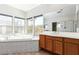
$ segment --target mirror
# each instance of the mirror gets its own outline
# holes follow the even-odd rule
[[[57,11],[55,11],[47,14],[43,16],[46,18],[45,19],[45,23],[47,27],[46,29],[50,31],[64,32],[79,32],[79,5],[73,4],[71,5],[67,5],[66,7],[62,8],[61,8]],[[60,9],[60,12],[57,12],[59,11]]]

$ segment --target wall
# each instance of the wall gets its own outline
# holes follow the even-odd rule
[[[23,19],[26,15],[25,12],[18,9],[17,9],[5,4],[0,4],[0,13],[6,14],[14,16],[23,17]]]

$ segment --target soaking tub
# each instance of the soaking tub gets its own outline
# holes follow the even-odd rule
[[[10,54],[20,52],[30,52],[39,51],[39,41],[38,43],[39,38],[37,36],[27,35],[0,35],[0,54]]]

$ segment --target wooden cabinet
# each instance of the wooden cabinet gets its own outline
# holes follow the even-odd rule
[[[79,49],[78,48],[79,46],[75,44],[69,43],[64,43],[64,55],[78,55],[79,53]]]
[[[79,40],[77,39],[65,38],[64,39],[64,55],[79,55]]]
[[[58,37],[46,36],[46,50],[50,51],[50,52],[59,54],[63,54],[63,47],[62,38]]]
[[[42,48],[46,50],[51,52],[52,53],[63,54],[63,49],[62,38],[58,37],[54,37],[46,35],[40,35],[40,43],[39,41],[40,45],[39,44],[40,48]]]
[[[46,50],[50,51],[51,53],[53,50],[53,41],[51,36],[46,36]]]
[[[45,50],[45,45],[46,41],[45,43],[46,39],[45,41],[45,35],[40,35],[39,46],[40,48],[44,48]]]
[[[61,54],[62,56],[63,52],[63,45],[62,41],[58,41],[54,40],[54,44],[53,48],[54,46],[54,51],[52,52],[59,54]]]
[[[53,53],[59,54],[62,55],[62,54],[67,55],[79,55],[79,40],[78,39],[70,38],[61,37],[53,36],[44,35],[40,35],[39,45],[41,49],[42,48]]]

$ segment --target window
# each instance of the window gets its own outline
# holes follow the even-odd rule
[[[24,19],[18,18],[15,17],[14,22],[14,33],[24,33]]]
[[[27,33],[29,34],[33,34],[33,24],[34,24],[32,19],[28,19],[28,23],[27,26],[28,24]]]
[[[8,34],[12,33],[12,17],[6,16],[4,15],[0,15],[0,34]]]
[[[29,34],[38,35],[44,31],[44,21],[43,16],[39,16],[37,17],[33,18],[35,19],[30,18],[26,21],[28,21],[27,27],[28,25],[27,30],[28,35]]]
[[[35,20],[35,35],[37,35],[43,32],[44,30],[44,21],[43,16],[38,16],[40,17],[36,17]]]
[[[6,34],[19,33],[24,33],[25,29],[25,22],[23,21],[26,21],[22,18],[16,17],[12,20],[13,17],[9,15],[1,14],[0,15],[0,34]]]

